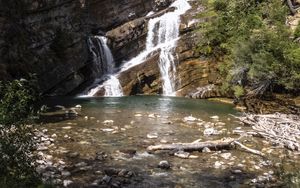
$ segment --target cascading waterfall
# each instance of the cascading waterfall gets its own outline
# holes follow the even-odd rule
[[[146,59],[152,52],[160,50],[159,65],[161,75],[163,82],[163,94],[170,96],[175,95],[175,80],[176,66],[175,61],[176,59],[175,54],[175,50],[179,36],[180,16],[190,9],[191,7],[187,1],[188,0],[177,0],[170,6],[175,8],[175,12],[169,12],[159,17],[154,18],[149,20],[148,27],[147,41],[146,45],[146,49],[136,57],[131,60],[123,65],[121,71],[127,70],[145,61]]]
[[[175,85],[176,61],[175,50],[179,36],[180,16],[190,9],[191,7],[187,1],[189,0],[177,0],[170,6],[176,9],[172,12],[168,12],[163,15],[159,17],[153,18],[149,20],[147,38],[146,49],[137,56],[124,64],[120,69],[119,73],[113,74],[108,71],[110,74],[105,76],[104,79],[105,81],[100,85],[90,90],[87,96],[94,96],[100,89],[105,89],[105,96],[123,96],[122,88],[119,82],[118,77],[119,74],[137,65],[142,63],[154,52],[160,52],[159,61],[159,66],[161,75],[163,82],[163,94],[166,95],[171,96],[175,95]],[[106,62],[110,62],[108,66],[113,65],[113,59],[109,48],[106,44],[106,40],[102,37],[97,37],[102,41],[102,45],[105,50],[101,51],[106,53],[101,56],[107,58]]]
[[[96,42],[97,46],[93,43],[91,37],[89,40],[90,51],[91,51],[93,55],[94,61],[99,67],[98,68],[102,70],[103,70],[104,76],[101,78],[96,80],[95,83],[103,82],[102,84],[95,87],[94,83],[92,87],[89,87],[94,89],[88,89],[87,93],[84,97],[91,97],[95,95],[99,90],[104,89],[105,91],[104,96],[113,97],[123,96],[123,93],[122,88],[119,81],[115,75],[113,74],[114,70],[114,59],[112,54],[107,44],[107,38],[106,38],[102,36],[96,36],[92,37],[98,42]]]

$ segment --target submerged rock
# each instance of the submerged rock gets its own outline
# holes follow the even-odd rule
[[[184,117],[183,121],[186,122],[192,122],[197,120],[197,118],[196,118],[191,115],[191,116]]]
[[[190,153],[182,151],[177,151],[179,152],[174,153],[174,156],[185,159],[189,158],[190,154]]]
[[[158,138],[158,134],[156,133],[149,133],[148,135],[147,133],[147,138],[151,139],[155,139]]]
[[[170,169],[171,166],[169,162],[167,161],[160,161],[158,165],[158,168],[165,169]]]

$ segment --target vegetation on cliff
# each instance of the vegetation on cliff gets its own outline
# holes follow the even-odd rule
[[[31,187],[36,185],[39,183],[37,174],[35,173],[34,162],[35,158],[33,157],[32,152],[35,147],[35,143],[33,134],[29,119],[33,114],[35,110],[34,105],[37,101],[39,97],[34,80],[27,80],[23,79],[21,80],[16,80],[9,82],[0,82],[0,187]]]
[[[299,28],[293,33],[286,24],[286,17],[289,13],[288,7],[280,0],[266,0],[252,1],[244,0],[240,1],[230,0],[203,0],[203,3],[209,8],[205,14],[211,18],[211,22],[201,25],[201,29],[205,32],[205,39],[198,47],[201,53],[207,56],[216,58],[219,61],[223,61],[220,69],[226,78],[226,82],[222,85],[224,90],[232,89],[238,98],[244,95],[251,96],[261,96],[271,91],[295,93],[299,92],[300,84],[300,46],[296,39],[299,37]]]

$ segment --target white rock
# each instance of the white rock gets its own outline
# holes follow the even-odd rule
[[[67,177],[71,175],[72,174],[68,171],[62,171],[61,174],[63,177]]]
[[[104,132],[113,132],[115,130],[113,129],[108,128],[106,129],[100,129]]]
[[[221,157],[227,160],[231,157],[232,154],[230,153],[223,153],[219,155],[221,156]]]
[[[189,158],[190,154],[190,153],[182,151],[179,151],[175,153],[174,156],[185,159]]]
[[[107,120],[103,121],[103,124],[108,125],[110,125],[114,123],[114,121],[112,120]]]
[[[156,114],[149,114],[148,117],[151,118],[156,118],[155,115]]]
[[[75,108],[77,108],[81,109],[83,107],[80,105],[76,105]]]
[[[56,134],[52,134],[51,137],[52,138],[57,138],[57,135]]]
[[[214,168],[219,169],[217,168],[223,167],[221,166],[225,163],[218,161],[216,161],[214,165]]]
[[[151,139],[155,139],[158,138],[158,134],[156,133],[149,133],[148,135],[147,133],[147,138]]]
[[[136,114],[133,116],[138,117],[142,117],[144,115],[140,114]]]
[[[186,122],[192,122],[197,120],[198,119],[192,116],[186,116],[188,117],[184,117],[183,121]]]
[[[70,126],[65,126],[67,127],[62,127],[62,129],[67,130],[69,130],[73,128]]]
[[[63,186],[66,187],[74,182],[70,180],[64,180],[63,182]]]
[[[211,116],[210,118],[215,120],[219,119],[219,116]]]
[[[213,135],[215,131],[214,128],[208,128],[204,130],[203,134],[208,136],[209,135]]]

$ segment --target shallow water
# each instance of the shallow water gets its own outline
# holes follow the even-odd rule
[[[198,139],[203,141],[219,139],[225,137],[240,137],[231,133],[235,129],[245,129],[230,115],[239,115],[232,105],[209,101],[170,97],[148,96],[136,96],[132,97],[110,98],[88,98],[74,99],[70,98],[50,99],[46,102],[47,106],[61,105],[70,108],[80,104],[82,108],[79,112],[80,116],[76,118],[67,117],[64,110],[56,110],[45,114],[44,118],[45,124],[41,127],[48,130],[48,134],[58,134],[54,145],[48,151],[56,160],[63,159],[69,166],[84,161],[94,167],[86,172],[72,174],[69,179],[87,186],[100,176],[94,172],[98,170],[102,171],[106,168],[124,168],[136,172],[136,178],[122,187],[226,187],[248,187],[251,181],[259,176],[267,176],[271,182],[276,180],[273,174],[276,170],[273,165],[281,159],[274,158],[273,154],[282,155],[282,150],[274,150],[266,159],[238,150],[222,151],[209,153],[193,152],[196,159],[183,159],[175,157],[168,152],[157,152],[150,154],[146,152],[147,146],[155,144],[181,142],[192,142]],[[272,146],[255,138],[250,138],[243,143],[255,149],[268,151]],[[111,157],[100,163],[93,160],[97,152],[105,152]],[[171,165],[171,169],[167,170],[156,168],[161,160],[167,160]],[[66,158],[66,152],[77,152],[81,155],[75,159]],[[219,134],[215,135],[204,135],[204,129],[212,128]],[[192,116],[198,119],[191,122],[185,122],[183,117]],[[212,119],[211,116],[218,116],[218,119]],[[127,154],[136,150],[136,154]],[[235,173],[236,169],[242,172]]]

